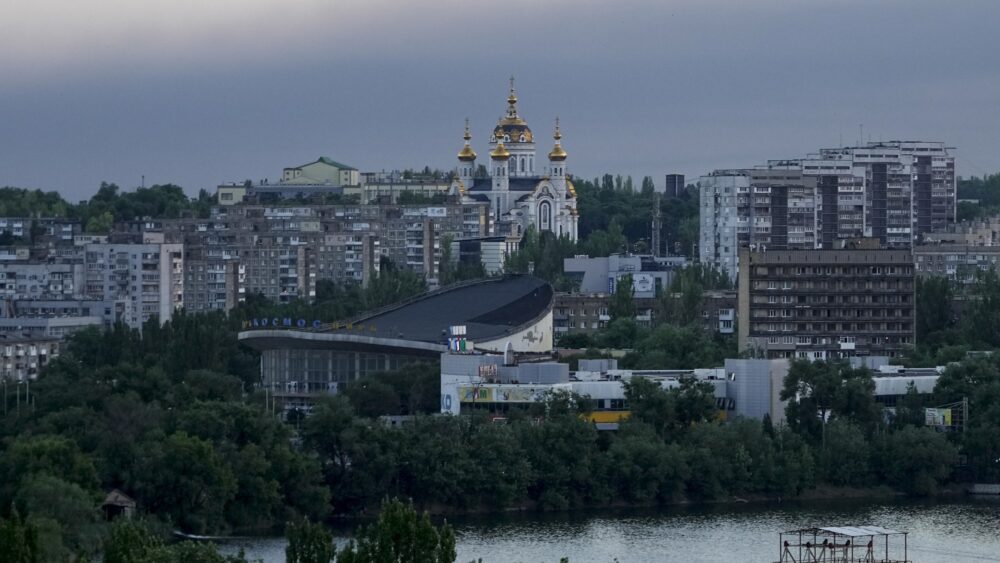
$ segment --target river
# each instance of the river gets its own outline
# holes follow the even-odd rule
[[[581,510],[569,513],[496,515],[452,519],[457,538],[458,563],[481,559],[485,563],[558,563],[561,557],[569,557],[571,563],[722,562],[766,563],[778,560],[778,531],[818,526],[875,525],[908,532],[909,556],[916,563],[969,563],[1000,560],[1000,497],[941,501],[893,501],[885,502],[843,501],[767,504],[709,505],[652,510]],[[284,540],[278,537],[229,542],[222,547],[229,554],[243,548],[249,560],[259,559],[267,563],[284,563]],[[345,532],[337,530],[339,544],[347,541]]]

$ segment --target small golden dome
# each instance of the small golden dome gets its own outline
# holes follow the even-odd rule
[[[550,161],[564,161],[568,155],[561,145],[561,139],[562,137],[559,124],[559,119],[556,118],[555,130],[553,138],[554,138],[555,142],[554,148],[550,151],[549,156]]]
[[[566,182],[568,193],[569,193],[571,197],[575,198],[577,196],[574,185],[567,175],[566,178]]]
[[[463,137],[465,142],[464,146],[458,154],[457,156],[460,161],[467,162],[474,161],[478,157],[470,145],[471,135],[469,127],[469,121],[467,118],[465,124],[465,129]]]
[[[578,216],[578,210],[575,208],[571,208],[570,212],[571,216]]]
[[[468,162],[476,160],[477,155],[471,147],[470,145],[466,144],[457,155],[460,161]]]
[[[502,141],[498,141],[496,147],[490,154],[491,158],[497,160],[507,159],[510,158],[510,153],[505,147]]]

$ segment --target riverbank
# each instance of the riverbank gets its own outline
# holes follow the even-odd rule
[[[795,496],[759,494],[731,495],[713,499],[700,499],[681,496],[665,502],[645,503],[632,503],[620,501],[598,504],[588,504],[560,509],[542,509],[536,502],[528,502],[498,510],[487,506],[457,508],[453,506],[430,504],[415,504],[416,508],[438,518],[462,516],[483,516],[507,514],[555,514],[586,510],[651,509],[677,507],[722,506],[733,506],[745,504],[779,504],[783,502],[800,503],[815,501],[857,500],[872,501],[887,501],[923,498],[937,500],[952,500],[968,496],[967,485],[953,483],[941,487],[935,494],[928,497],[914,497],[885,485],[866,487],[842,487],[821,485]],[[378,507],[373,506],[360,513],[335,515],[329,521],[339,524],[369,520],[377,517]]]

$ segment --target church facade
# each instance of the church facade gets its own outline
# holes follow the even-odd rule
[[[458,165],[451,190],[467,202],[489,201],[497,234],[521,235],[531,225],[539,232],[549,231],[558,236],[566,236],[576,242],[578,215],[575,189],[566,172],[567,154],[560,143],[562,137],[557,118],[554,133],[554,146],[543,163],[537,159],[535,139],[525,120],[517,113],[517,99],[512,79],[505,116],[499,120],[490,137],[489,163],[486,177],[477,177],[477,155],[471,146],[471,135],[467,121],[464,138],[466,143],[458,154]]]

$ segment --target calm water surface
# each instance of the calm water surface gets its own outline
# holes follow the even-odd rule
[[[481,558],[484,563],[558,563],[560,557],[569,557],[571,563],[606,562],[635,563],[670,562],[772,562],[778,560],[778,531],[817,526],[874,525],[909,531],[910,559],[918,563],[968,563],[1000,560],[1000,498],[985,498],[942,502],[819,502],[697,507],[656,510],[578,511],[574,513],[488,516],[452,519],[457,535],[458,563]],[[277,537],[227,543],[223,549],[230,553],[242,548],[250,559],[260,559],[267,563],[284,563],[284,540]],[[346,530],[337,530],[339,543],[347,542]]]

